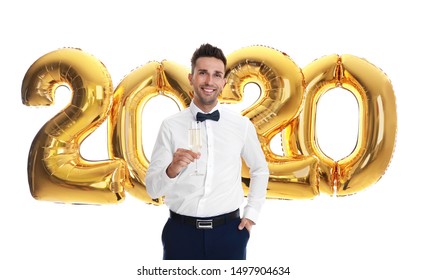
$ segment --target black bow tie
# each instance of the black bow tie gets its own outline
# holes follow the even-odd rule
[[[208,114],[204,114],[200,112],[198,112],[196,116],[196,120],[202,122],[206,120],[206,119],[215,120],[213,121],[218,121],[220,117],[220,114],[218,110],[217,110],[213,112]]]

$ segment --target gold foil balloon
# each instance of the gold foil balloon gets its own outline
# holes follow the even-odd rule
[[[269,47],[261,46],[251,46],[236,51],[227,57],[228,63],[226,71],[227,83],[219,99],[220,103],[237,103],[242,101],[245,86],[249,83],[256,83],[260,89],[260,96],[254,104],[241,112],[251,120],[255,127],[270,170],[267,198],[288,199],[312,199],[320,193],[341,196],[357,193],[380,179],[390,162],[395,145],[397,125],[395,96],[390,81],[381,70],[365,60],[351,55],[330,55],[314,61],[302,70],[284,53]],[[135,70],[125,77],[113,92],[111,79],[105,66],[94,57],[78,49],[67,48],[51,52],[38,59],[27,71],[22,84],[22,102],[28,106],[46,106],[54,104],[55,90],[64,84],[72,90],[72,101],[43,126],[33,140],[28,159],[28,177],[31,193],[35,199],[71,203],[86,203],[97,204],[116,203],[125,199],[125,191],[145,202],[153,204],[163,204],[162,199],[152,200],[146,192],[145,177],[149,162],[145,154],[143,144],[142,112],[151,98],[161,95],[171,98],[181,110],[189,106],[193,93],[188,78],[189,69],[169,61],[150,62]],[[341,87],[353,93],[358,102],[360,115],[357,143],[351,154],[341,160],[335,160],[324,154],[317,142],[316,127],[317,103],[323,94],[336,87]],[[102,161],[87,161],[80,156],[80,144],[108,117],[108,151],[111,159]],[[275,154],[270,147],[272,138],[281,135],[282,155]],[[249,169],[244,164],[242,172],[243,186],[247,195],[249,184]]]
[[[395,145],[397,126],[396,104],[395,97],[390,81],[382,71],[364,59],[349,55],[329,55],[315,61],[303,69],[307,87],[306,101],[299,118],[293,122],[285,136],[288,141],[285,153],[289,155],[314,155],[320,159],[320,192],[342,196],[356,193],[375,183],[384,173],[391,159]],[[358,102],[359,110],[359,125],[357,143],[351,154],[344,158],[336,161],[323,153],[316,140],[316,120],[317,104],[323,94],[336,87],[341,87],[353,93]]]
[[[108,122],[109,138],[109,152],[111,157],[118,158],[122,158],[127,162],[130,175],[131,185],[126,189],[131,195],[148,203],[157,204],[162,204],[162,199],[152,200],[146,192],[145,177],[149,162],[143,148],[142,141],[142,136],[145,130],[141,127],[142,121],[142,113],[147,102],[152,98],[159,95],[167,96],[176,102],[180,109],[188,107],[191,101],[192,93],[188,78],[189,70],[172,62],[164,61],[161,63],[153,61],[135,70],[125,77],[117,87],[114,93],[114,105]]]
[[[245,109],[242,113],[252,121],[257,131],[260,142],[269,166],[270,175],[267,194],[267,198],[304,199],[314,197],[319,194],[317,172],[318,160],[310,155],[279,156],[273,153],[270,147],[271,139],[278,134],[297,117],[303,105],[304,93],[304,79],[301,69],[285,54],[269,47],[261,46],[252,46],[238,50],[227,57],[228,63],[226,74],[228,80],[220,99],[222,102],[235,103],[241,101],[245,86],[249,83],[255,83],[260,87],[261,93],[257,101],[249,108]],[[248,187],[249,172],[246,165],[243,171],[243,184]]]
[[[84,139],[96,129],[107,117],[112,104],[112,84],[110,76],[104,65],[94,57],[78,49],[66,48],[51,52],[39,58],[27,71],[22,84],[22,102],[28,106],[39,106],[52,105],[54,101],[55,91],[58,86],[65,85],[69,87],[72,92],[72,99],[70,103],[39,130],[32,143],[29,154],[28,163],[28,176],[31,194],[35,199],[59,202],[99,204],[116,203],[124,199],[124,186],[126,178],[126,163],[120,159],[100,161],[90,161],[83,159],[80,155],[80,145]]]

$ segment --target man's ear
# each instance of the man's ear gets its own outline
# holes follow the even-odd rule
[[[189,73],[188,75],[188,79],[190,83],[191,86],[192,84],[192,77],[193,77],[192,73]]]

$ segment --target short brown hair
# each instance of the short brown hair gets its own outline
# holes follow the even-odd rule
[[[192,74],[197,60],[197,59],[201,57],[213,57],[219,59],[224,63],[225,68],[226,70],[227,60],[221,49],[210,44],[206,43],[207,44],[202,44],[200,47],[195,50],[191,59],[191,72]]]

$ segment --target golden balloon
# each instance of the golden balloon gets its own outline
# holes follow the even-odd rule
[[[317,172],[317,164],[318,160],[310,155],[290,156],[282,156],[274,154],[270,147],[271,139],[278,134],[296,118],[300,112],[304,97],[304,79],[301,69],[285,54],[272,48],[264,46],[252,46],[238,50],[227,57],[228,61],[227,72],[227,84],[221,96],[221,102],[235,103],[242,100],[245,86],[249,83],[256,83],[261,89],[260,97],[251,107],[244,110],[242,114],[248,117],[254,124],[263,150],[269,166],[270,174],[267,193],[267,198],[303,199],[312,198],[319,194]],[[247,180],[249,176],[246,165],[243,171],[243,183]],[[243,184],[248,187],[247,183]]]
[[[23,80],[22,87],[22,102],[28,106],[46,106],[54,104],[55,91],[58,86],[65,85],[72,90],[72,100],[68,105],[42,127],[34,139],[30,149],[28,161],[28,176],[31,194],[35,199],[59,202],[72,203],[105,204],[121,202],[125,196],[124,187],[127,174],[126,163],[121,159],[108,160],[94,162],[83,159],[80,155],[80,144],[89,135],[105,120],[109,113],[112,103],[112,84],[110,76],[104,65],[94,57],[78,49],[66,48],[48,53],[34,62],[28,70]]]
[[[341,196],[354,194],[377,182],[385,172],[391,160],[396,140],[397,125],[396,102],[391,83],[383,71],[364,59],[351,55],[331,55],[315,60],[302,70],[285,53],[266,46],[250,46],[236,51],[227,56],[228,63],[226,71],[227,84],[218,100],[222,103],[237,103],[243,100],[245,86],[250,83],[258,84],[261,94],[255,103],[241,112],[253,122],[270,170],[267,198],[282,199],[311,199],[322,193]],[[149,163],[142,141],[145,132],[142,126],[142,113],[147,103],[155,96],[165,96],[173,100],[181,110],[189,106],[193,95],[188,76],[190,69],[166,60],[160,62],[152,61],[134,70],[123,79],[113,92],[110,74],[104,65],[96,58],[78,49],[64,48],[46,54],[33,63],[25,75],[22,85],[22,102],[28,106],[48,106],[54,103],[56,89],[63,84],[72,90],[72,101],[42,127],[34,138],[28,157],[28,178],[32,197],[41,200],[70,203],[107,204],[123,201],[126,192],[147,203],[158,205],[163,203],[162,199],[152,200],[146,192],[145,178]],[[359,108],[359,124],[357,142],[353,151],[343,159],[335,160],[325,154],[317,142],[316,127],[317,104],[323,94],[337,86],[350,91],[356,98]],[[108,151],[110,159],[99,161],[88,161],[80,156],[80,144],[106,120],[108,121]],[[271,141],[276,136],[281,136],[282,154],[278,155],[271,150]],[[248,194],[249,168],[243,164],[242,185]]]
[[[130,175],[130,184],[126,189],[131,195],[148,203],[157,204],[162,204],[162,199],[155,200],[151,199],[146,191],[145,178],[147,169],[149,165],[149,160],[144,152],[142,140],[143,136],[142,119],[142,113],[147,102],[152,98],[159,95],[167,96],[176,102],[180,109],[188,107],[191,101],[192,94],[190,85],[187,77],[189,70],[175,63],[167,61],[159,62],[152,61],[146,64],[133,71],[123,79],[114,92],[114,105],[108,120],[109,142],[108,144],[110,157],[124,159],[127,163]]]
[[[306,100],[299,117],[292,124],[285,137],[288,142],[286,154],[293,155],[314,155],[319,159],[320,191],[331,195],[343,196],[356,193],[377,182],[384,173],[391,159],[396,142],[397,120],[395,95],[390,81],[380,69],[364,59],[351,55],[329,55],[315,61],[303,69],[306,82]],[[359,124],[357,144],[351,154],[340,160],[336,161],[323,153],[316,140],[316,120],[317,104],[322,95],[331,89],[341,87],[351,92],[358,102],[360,119]]]

